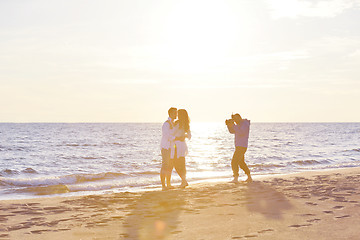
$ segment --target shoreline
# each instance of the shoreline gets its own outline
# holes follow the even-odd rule
[[[51,191],[56,191],[58,186],[62,190],[67,188],[66,184],[62,184],[45,186],[32,186],[33,189],[39,188],[38,189],[33,195],[18,194],[19,197],[11,197],[17,194],[9,194],[10,197],[3,199],[0,198],[0,202],[3,201],[31,200],[35,199],[52,198],[63,198],[84,197],[94,195],[100,196],[105,195],[117,194],[126,193],[140,193],[157,191],[161,190],[160,179],[159,182],[160,183],[147,186],[127,188],[126,190],[120,190],[116,188],[112,188],[100,190],[82,191],[78,191],[62,192],[50,194],[44,194],[43,188],[47,188]],[[290,175],[289,176],[306,173],[307,174],[321,172],[328,172],[342,170],[340,171],[345,171],[348,169],[355,169],[360,167],[354,166],[349,167],[320,169],[299,170],[294,172],[284,173],[252,173],[252,177],[256,180],[259,179],[281,177]],[[232,180],[231,172],[229,172],[229,175],[218,177],[203,178],[199,179],[187,180],[191,186],[196,186],[200,184],[210,184],[225,183]],[[172,184],[175,186],[180,185],[181,180],[174,171],[174,174],[176,181]],[[240,174],[239,180],[246,180],[246,175]]]
[[[171,239],[247,239],[251,238],[272,239],[356,239],[360,234],[356,226],[360,225],[360,167],[354,168],[329,169],[277,175],[256,176],[253,183],[232,184],[224,182],[206,182],[193,184],[185,190],[178,189],[166,191],[121,192],[108,194],[66,197],[51,197],[11,200],[0,200],[0,239]]]

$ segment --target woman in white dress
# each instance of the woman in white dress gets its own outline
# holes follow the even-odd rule
[[[185,156],[187,155],[188,151],[187,145],[185,140],[186,138],[191,139],[190,122],[187,111],[184,109],[178,109],[178,119],[175,123],[174,129],[173,130],[173,134],[175,138],[174,143],[171,148],[171,158],[175,160],[173,160],[176,172],[178,173],[182,181],[180,187],[184,188],[189,185],[186,179],[186,175]]]

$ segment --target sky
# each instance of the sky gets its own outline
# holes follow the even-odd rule
[[[72,0],[66,1],[44,0],[1,0],[0,8],[0,122],[161,122],[167,119],[167,111],[169,107],[186,108],[193,122],[222,122],[235,111],[254,122],[360,122],[360,0],[221,0],[217,1],[207,0],[126,0]]]

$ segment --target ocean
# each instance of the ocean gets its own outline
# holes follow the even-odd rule
[[[160,189],[159,173],[161,165],[160,144],[162,123],[0,123],[0,200],[57,196],[70,196]],[[251,123],[249,143],[246,160],[253,176],[295,173],[304,171],[356,167],[360,167],[360,123]],[[190,185],[195,182],[224,181],[231,180],[232,174],[230,163],[234,149],[234,136],[228,132],[224,123],[191,123],[192,139],[188,142],[189,154],[186,158],[187,176]],[[175,186],[180,183],[180,179],[174,170],[172,180]],[[246,179],[245,175],[240,170],[240,177]]]

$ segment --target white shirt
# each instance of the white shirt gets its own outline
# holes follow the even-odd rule
[[[191,137],[191,133],[190,128],[186,133],[184,129],[180,129],[179,126],[180,125],[176,125],[173,130],[172,135],[173,133],[174,137],[182,137],[186,136],[186,139],[187,137],[190,141]]]
[[[173,121],[169,116],[168,120],[163,123],[162,127],[162,131],[161,148],[164,149],[170,149],[171,145],[171,142],[176,138],[172,135],[173,131],[173,128],[172,123],[173,125]]]
[[[175,140],[173,145],[176,145],[177,157],[185,157],[188,153],[188,148],[185,140]],[[180,125],[175,125],[174,128],[173,133],[174,137],[185,137],[189,139],[190,141],[191,137],[191,133],[190,128],[186,133],[184,129],[180,129],[179,126]],[[174,158],[175,154],[175,149],[172,145],[171,150],[171,158]]]

